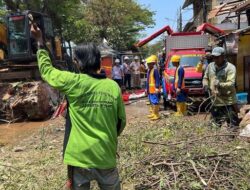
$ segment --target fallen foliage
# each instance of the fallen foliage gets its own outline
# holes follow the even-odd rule
[[[238,139],[238,134],[233,133],[225,128],[213,128],[209,126],[208,122],[203,120],[203,116],[198,116],[182,118],[176,118],[171,116],[155,123],[151,123],[146,121],[137,121],[130,125],[121,138],[120,143],[120,161],[121,175],[124,182],[133,184],[133,189],[140,190],[145,189],[149,190],[166,189],[224,189],[239,189],[246,190],[250,189],[250,155],[249,144]]]
[[[208,126],[208,122],[203,120],[205,115],[180,118],[176,118],[166,113],[160,121],[149,122],[144,115],[134,117],[130,117],[128,125],[119,139],[118,157],[118,164],[123,190],[143,190],[186,189],[190,190],[207,189],[226,190],[237,189],[246,190],[250,189],[250,151],[248,143],[240,140],[236,134],[224,128],[219,129]],[[64,120],[59,118],[50,122],[49,126],[43,127],[39,131],[28,138],[23,140],[17,145],[11,145],[0,147],[0,190],[62,190],[66,181],[66,168],[62,162],[62,143],[64,132]],[[95,185],[92,184],[92,189],[97,189]]]

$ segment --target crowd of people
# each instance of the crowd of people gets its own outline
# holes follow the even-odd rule
[[[112,68],[112,79],[117,82],[117,83],[121,88],[129,90],[134,89],[142,89],[141,80],[146,78],[146,68],[145,61],[143,60],[140,61],[140,60],[139,56],[135,56],[132,61],[128,56],[125,56],[122,62],[119,58],[115,59],[114,64]]]

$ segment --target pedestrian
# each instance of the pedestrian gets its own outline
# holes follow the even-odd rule
[[[146,74],[145,60],[141,60],[143,61],[140,63],[140,78],[143,79],[145,78]]]
[[[175,116],[182,116],[186,115],[187,109],[186,101],[187,95],[187,94],[185,91],[185,83],[184,79],[185,73],[184,68],[180,65],[180,61],[181,57],[178,55],[174,55],[171,57],[171,61],[176,68],[174,79],[174,85],[173,85],[176,96],[176,103],[177,111],[175,114]]]
[[[123,81],[123,70],[120,64],[120,60],[119,59],[115,59],[115,63],[112,69],[112,79],[121,87],[122,87]]]
[[[147,117],[154,121],[160,119],[159,111],[160,105],[159,107],[160,95],[160,85],[161,85],[159,72],[158,69],[155,69],[154,66],[157,62],[157,56],[153,55],[152,55],[146,59],[147,65],[148,65],[147,80],[147,92],[150,103],[150,107],[149,111],[150,113]]]
[[[120,183],[116,164],[117,136],[121,134],[125,126],[126,120],[124,105],[122,100],[121,91],[118,85],[113,81],[99,74],[100,66],[100,52],[96,45],[89,43],[77,46],[74,51],[74,60],[78,66],[80,73],[73,73],[65,71],[61,71],[53,67],[49,54],[44,48],[44,44],[41,30],[31,25],[31,32],[37,42],[39,49],[37,52],[38,65],[41,76],[48,84],[57,89],[66,95],[69,105],[69,118],[68,123],[69,127],[65,135],[64,152],[64,163],[68,165],[68,184],[72,190],[86,190],[90,189],[90,181],[96,180],[101,190],[120,190]]]
[[[239,125],[239,120],[237,116],[237,109],[235,108],[237,104],[235,82],[236,84],[236,69],[234,65],[226,61],[224,52],[225,52],[224,48],[220,47],[215,47],[212,52],[212,57],[213,55],[214,62],[210,63],[207,68],[203,80],[203,84],[204,90],[209,92],[209,94],[215,98],[210,100],[213,102],[213,106],[211,109],[212,120],[217,126],[221,126],[225,121],[233,129],[237,129],[238,123]]]
[[[140,89],[141,84],[140,83],[140,63],[139,58],[140,57],[136,56],[135,55],[134,60],[131,64],[131,67],[133,79],[133,84],[134,86],[132,87],[139,89]]]
[[[124,80],[124,84],[125,88],[131,90],[131,71],[130,64],[129,60],[130,61],[128,56],[125,56],[124,59],[123,66]]]

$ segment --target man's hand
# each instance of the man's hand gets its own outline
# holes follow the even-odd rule
[[[219,87],[220,82],[219,81],[218,79],[215,79],[214,84],[215,87]]]
[[[204,85],[206,86],[203,86],[204,92],[207,93],[208,93],[209,89],[208,85]]]
[[[40,29],[40,28],[33,24],[31,26],[31,34],[34,39],[41,45],[43,44],[42,33]]]
[[[156,88],[155,90],[156,94],[160,93],[160,92],[159,88]]]
[[[176,93],[178,96],[181,92],[181,89],[179,88],[177,88]]]

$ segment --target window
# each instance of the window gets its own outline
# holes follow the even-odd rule
[[[185,68],[186,67],[196,67],[199,62],[200,62],[201,56],[199,55],[191,55],[189,56],[182,56],[180,61],[180,65]],[[171,61],[168,66],[169,69],[174,68],[173,64]],[[207,60],[205,60],[205,64],[207,64]]]
[[[25,16],[21,15],[22,16],[14,16],[10,17],[8,21],[9,25],[8,24],[9,30],[10,49],[10,54],[17,54],[26,53],[28,50],[28,45],[26,31]]]

